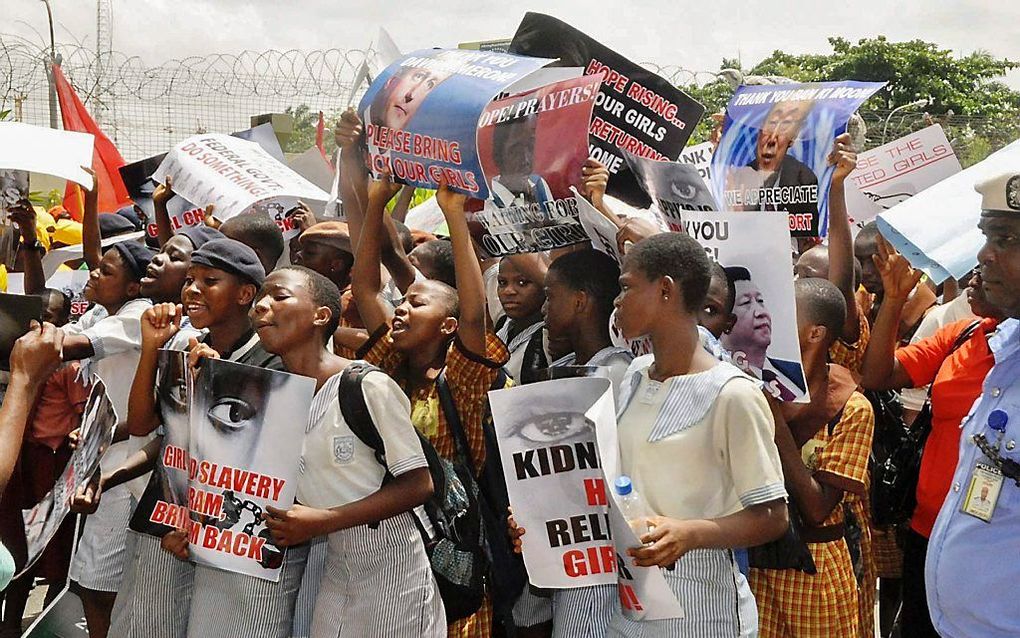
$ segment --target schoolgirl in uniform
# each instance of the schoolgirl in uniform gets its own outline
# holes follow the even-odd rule
[[[620,279],[621,293],[616,302],[618,324],[626,338],[649,334],[654,354],[634,361],[624,381],[618,408],[618,431],[621,472],[631,477],[635,489],[643,495],[654,515],[649,518],[650,531],[641,538],[643,546],[629,551],[638,566],[662,566],[664,579],[685,607],[684,619],[638,622],[627,619],[617,603],[609,628],[608,636],[727,638],[757,635],[758,621],[753,597],[734,560],[732,548],[759,545],[779,537],[787,527],[784,480],[774,438],[774,421],[757,383],[730,364],[718,361],[699,344],[698,313],[703,307],[710,280],[709,260],[700,244],[682,233],[668,233],[651,236],[635,244],[625,258]]]
[[[348,426],[341,410],[339,393],[342,374],[351,362],[332,353],[325,346],[339,324],[341,291],[325,277],[303,267],[287,267],[269,275],[251,314],[266,350],[280,355],[287,371],[315,378],[317,387],[306,429],[296,505],[286,511],[268,507],[266,521],[276,541],[283,546],[299,545],[319,536],[327,536],[327,567],[321,580],[312,623],[312,638],[339,638],[371,636],[402,638],[440,638],[446,635],[445,612],[412,510],[426,501],[433,491],[428,465],[410,419],[410,402],[395,382],[380,371],[366,373],[361,387],[369,414],[385,446],[384,466]]]
[[[497,278],[497,293],[504,315],[495,325],[496,335],[506,344],[511,356],[505,367],[517,383],[527,383],[533,380],[535,371],[549,367],[549,357],[546,349],[542,307],[545,301],[544,282],[548,266],[542,254],[520,254],[503,257],[499,262]]]

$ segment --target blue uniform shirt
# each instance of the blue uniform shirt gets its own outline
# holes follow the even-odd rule
[[[927,599],[934,627],[943,638],[1015,638],[1020,636],[1020,606],[1016,588],[1020,580],[1020,489],[1012,479],[1005,476],[991,521],[986,522],[961,511],[976,463],[993,465],[972,440],[975,434],[983,433],[994,448],[999,434],[989,426],[989,414],[994,410],[1003,410],[1009,416],[999,452],[1002,457],[1020,461],[1020,321],[1009,318],[988,341],[996,362],[984,381],[982,394],[962,423],[960,457],[950,490],[937,519],[930,539],[926,564]]]

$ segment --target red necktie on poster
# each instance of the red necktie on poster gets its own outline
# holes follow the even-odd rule
[[[95,136],[92,168],[95,172],[96,187],[100,188],[98,206],[99,212],[115,212],[121,207],[131,204],[131,200],[118,169],[126,163],[115,146],[103,132],[89,113],[58,65],[54,64],[52,69],[64,130],[89,133]],[[83,213],[84,194],[78,185],[68,182],[63,203],[64,206],[76,220],[81,221]]]
[[[335,171],[333,164],[328,155],[325,149],[324,141],[325,129],[325,125],[323,112],[319,111],[316,129],[316,138],[315,143],[323,159],[330,168],[331,170]]]

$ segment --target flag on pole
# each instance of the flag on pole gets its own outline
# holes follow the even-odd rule
[[[110,139],[106,136],[92,117],[62,72],[60,65],[54,63],[52,70],[64,130],[90,133],[95,136],[92,169],[95,173],[95,187],[99,189],[98,209],[102,212],[113,212],[132,202],[119,172],[119,168],[125,164],[124,159]],[[81,220],[84,208],[84,194],[78,185],[68,182],[65,193],[63,204],[75,219]]]
[[[331,170],[335,170],[333,165],[325,149],[324,139],[325,137],[325,125],[323,112],[319,110],[318,121],[316,127],[316,137],[315,144],[323,159],[330,168]]]

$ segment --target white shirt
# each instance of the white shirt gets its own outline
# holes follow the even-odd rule
[[[119,422],[126,420],[129,395],[140,356],[141,338],[140,320],[142,315],[152,304],[149,299],[139,298],[127,302],[111,317],[103,307],[96,305],[85,313],[77,323],[69,324],[62,329],[68,334],[80,334],[88,337],[93,347],[94,355],[82,363],[82,374],[89,380],[94,373],[105,383],[106,391]],[[144,437],[135,437],[110,445],[101,462],[104,471],[119,465],[133,453],[143,447],[154,435]],[[147,475],[127,483],[128,488],[136,498],[140,498],[147,481]]]
[[[363,377],[362,388],[368,410],[384,444],[386,469],[377,461],[373,450],[362,442],[347,424],[340,410],[338,394],[342,372],[326,381],[314,397],[304,440],[296,499],[303,504],[317,508],[331,508],[359,500],[379,490],[387,468],[394,477],[428,465],[410,418],[410,401],[395,382],[382,372],[370,372]]]

